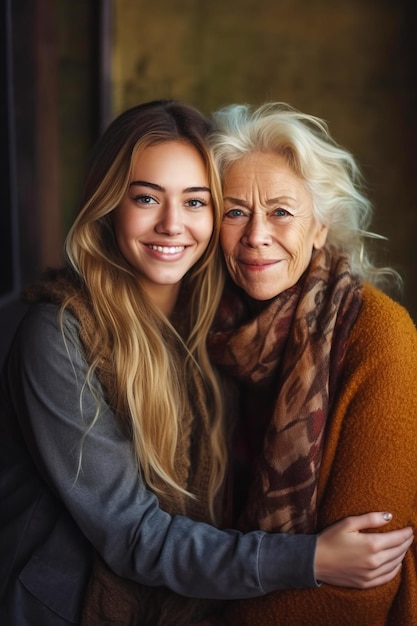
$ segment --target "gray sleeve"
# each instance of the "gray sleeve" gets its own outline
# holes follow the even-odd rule
[[[99,384],[95,381],[96,394],[102,399],[97,420],[91,430],[86,430],[93,420],[97,407],[96,399],[85,383],[87,367],[80,345],[75,320],[68,314],[65,319],[65,342],[58,324],[56,307],[49,305],[36,305],[25,318],[14,347],[11,362],[16,389],[14,403],[22,428],[45,477],[67,508],[82,531],[113,570],[120,575],[148,585],[164,585],[183,595],[223,599],[254,597],[279,588],[317,586],[313,575],[316,535],[267,534],[258,530],[244,535],[234,530],[219,530],[207,524],[195,522],[183,516],[171,516],[159,508],[157,497],[146,488],[140,476],[130,443],[120,432],[112,412],[103,400]]]

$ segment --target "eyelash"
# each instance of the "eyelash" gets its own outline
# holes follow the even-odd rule
[[[237,217],[235,218],[241,217],[245,217],[246,215],[243,209],[237,208],[233,209],[229,209],[224,213],[224,217],[232,217],[230,218]],[[290,215],[289,211],[285,209],[281,208],[277,209],[276,209],[271,213],[275,216],[280,217],[285,217]]]
[[[135,196],[134,195],[133,200],[136,202],[146,204],[150,204],[150,202],[146,202],[145,199],[147,200],[151,200],[155,202],[157,202],[157,200],[152,196],[148,194],[139,194]]]
[[[199,205],[198,207],[192,206],[190,204],[190,208],[199,208],[202,206],[207,206],[208,204],[209,203],[205,200],[197,198],[191,198],[187,200],[186,203],[199,203]]]
[[[184,202],[191,208],[199,208],[203,206],[207,206],[209,201],[198,198],[190,198]],[[158,201],[156,198],[148,194],[139,194],[133,197],[133,201],[147,205],[152,204],[146,200],[151,200],[157,203]],[[198,203],[198,206],[193,206],[189,203]]]
[[[244,215],[244,211],[243,213],[242,209],[230,209],[226,211],[225,210],[224,217],[243,217]]]

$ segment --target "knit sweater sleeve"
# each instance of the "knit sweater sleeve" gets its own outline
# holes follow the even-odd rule
[[[322,528],[345,516],[373,511],[391,511],[394,520],[382,530],[389,530],[410,525],[417,528],[417,330],[406,311],[377,290],[367,285],[364,290],[364,300],[361,312],[350,337],[336,399],[329,423],[319,486],[319,523]],[[414,543],[407,554],[400,574],[388,584],[365,591],[341,588],[324,585],[316,591],[280,591],[263,598],[239,602],[230,613],[228,624],[255,625],[328,626],[380,626],[417,625],[417,548]]]
[[[110,409],[106,404],[98,380],[92,380],[93,390],[86,384],[87,366],[79,340],[76,320],[69,314],[65,314],[65,340],[58,322],[56,306],[49,304],[38,304],[27,315],[13,345],[3,379],[3,414],[8,414],[8,419],[18,420],[28,449],[40,473],[59,501],[64,504],[79,528],[114,571],[120,575],[151,586],[158,585],[166,586],[183,595],[224,599],[256,596],[278,588],[316,586],[313,572],[316,537],[277,535],[255,532],[243,535],[233,530],[219,530],[208,524],[198,523],[179,515],[171,516],[159,508],[157,497],[147,489],[140,475],[130,442],[122,434]]]

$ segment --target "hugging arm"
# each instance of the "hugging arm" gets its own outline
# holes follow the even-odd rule
[[[269,535],[260,531],[244,535],[234,530],[219,530],[208,524],[195,522],[184,516],[171,516],[159,508],[158,498],[147,489],[140,475],[130,442],[123,436],[96,380],[91,381],[95,388],[93,392],[85,382],[88,369],[78,337],[77,323],[69,313],[64,316],[65,342],[62,336],[55,305],[42,304],[34,307],[26,317],[17,336],[7,368],[10,383],[18,392],[12,394],[10,413],[18,419],[28,448],[40,473],[58,500],[62,502],[83,534],[117,574],[150,586],[166,586],[183,595],[224,599],[257,596],[276,588],[315,586],[314,563],[316,536],[293,537],[284,535]],[[97,410],[97,398],[100,402],[98,419],[88,431]]]
[[[417,373],[417,336],[416,329],[405,311],[393,303],[389,303],[388,314],[380,300],[389,302],[372,289],[367,298],[360,323],[353,330],[350,347],[346,356],[345,377],[328,439],[328,453],[323,467],[322,490],[326,489],[320,510],[320,520],[323,527],[334,521],[338,516],[368,510],[371,503],[393,513],[394,517],[390,527],[412,526],[415,532],[417,520],[417,398],[414,390]],[[406,555],[399,575],[388,585],[367,594],[366,607],[371,619],[373,610],[382,623],[417,623],[417,607],[412,595],[417,593],[417,550],[414,542]],[[364,604],[358,595],[358,612],[364,612]],[[336,590],[328,589],[329,595],[335,594]],[[358,615],[357,623],[362,624]]]
[[[84,435],[97,409],[96,399],[84,384],[87,368],[79,343],[75,320],[68,314],[65,320],[66,342],[58,325],[56,308],[51,305],[43,305],[35,308],[27,317],[17,340],[18,345],[8,368],[20,391],[14,398],[14,411],[18,415],[30,449],[40,471],[53,491],[63,503],[82,532],[114,571],[120,575],[148,585],[164,585],[183,595],[224,599],[254,597],[281,588],[315,587],[314,562],[317,537],[313,535],[275,535],[257,531],[244,535],[232,530],[221,531],[207,524],[194,522],[184,516],[171,516],[160,509],[157,498],[145,488],[137,468],[130,443],[120,433],[113,415],[102,399],[99,418],[93,427]],[[355,564],[344,569],[347,583],[359,587],[362,583]],[[329,568],[328,577],[337,576],[341,566],[339,561]],[[325,532],[320,542],[322,546],[337,546],[333,535],[328,543]],[[342,544],[349,529],[342,522],[340,537]],[[101,389],[96,383],[96,395],[100,397]]]

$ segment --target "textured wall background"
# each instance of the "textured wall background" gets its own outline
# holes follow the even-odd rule
[[[376,208],[373,228],[390,239],[380,247],[385,261],[399,269],[406,280],[404,303],[417,321],[417,164],[415,150],[417,136],[416,23],[416,4],[413,0],[394,3],[388,0],[191,0],[113,0],[111,76],[112,115],[141,101],[159,97],[174,97],[187,100],[207,112],[231,102],[261,103],[266,100],[284,100],[300,109],[326,119],[335,138],[356,155],[368,181],[370,195]]]

